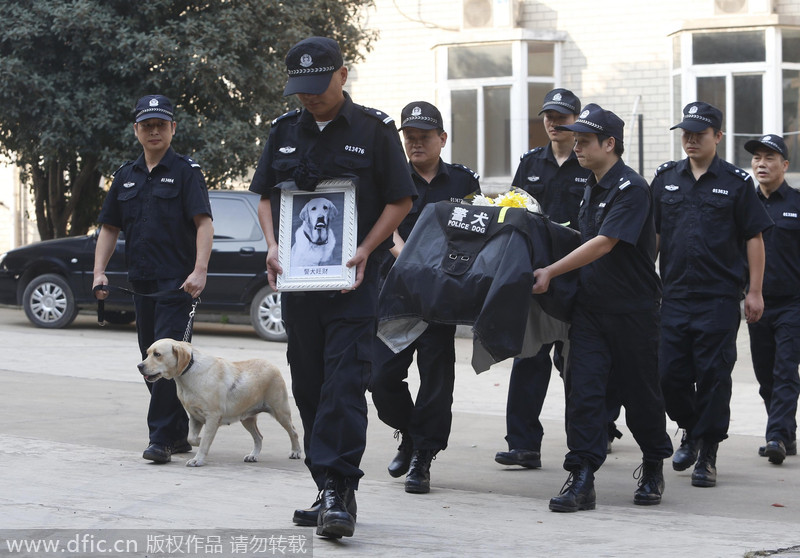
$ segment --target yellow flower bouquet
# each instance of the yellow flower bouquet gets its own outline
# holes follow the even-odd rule
[[[492,198],[479,194],[475,195],[471,200],[473,205],[486,206],[514,207],[527,209],[529,211],[535,213],[541,213],[541,208],[537,200],[525,191],[518,188],[513,188],[507,192]]]

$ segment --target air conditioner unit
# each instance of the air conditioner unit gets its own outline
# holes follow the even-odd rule
[[[761,14],[766,14],[773,13],[774,9],[774,0],[714,0],[714,15],[738,15]]]
[[[518,0],[462,0],[462,28],[466,29],[500,27],[513,27],[517,26],[518,21]]]

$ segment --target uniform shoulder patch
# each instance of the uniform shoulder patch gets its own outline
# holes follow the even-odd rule
[[[668,161],[659,166],[656,170],[655,173],[656,176],[674,167],[678,164],[678,161]]]
[[[480,177],[479,173],[478,173],[466,166],[461,164],[451,164],[451,168],[455,168],[468,173],[472,175],[475,179],[479,179]]]
[[[116,176],[118,172],[124,168],[125,167],[133,164],[133,161],[126,161],[112,173],[112,177]]]
[[[520,161],[521,160],[530,155],[538,153],[546,149],[542,146],[538,147],[536,147],[528,151],[522,155],[520,157]]]
[[[381,121],[384,125],[388,125],[394,122],[393,118],[388,115],[382,111],[372,108],[364,106],[363,109],[365,113]]]
[[[300,108],[296,108],[283,114],[272,120],[271,125],[273,126],[280,121],[287,118],[294,116],[298,116],[301,112]]]
[[[200,168],[200,165],[195,161],[191,158],[185,155],[180,155],[180,158],[189,164],[191,167],[196,168]]]
[[[747,182],[751,178],[749,174],[744,170],[733,165],[729,163],[726,166],[726,170],[743,181]]]

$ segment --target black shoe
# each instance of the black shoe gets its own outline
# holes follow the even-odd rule
[[[409,469],[413,451],[413,444],[408,434],[397,429],[394,435],[395,439],[400,439],[400,443],[398,447],[398,452],[388,467],[389,475],[395,478],[398,478],[407,473]]]
[[[698,452],[702,444],[702,440],[694,440],[690,439],[685,430],[681,442],[680,447],[674,452],[672,460],[673,469],[676,471],[681,471],[685,470],[695,463],[698,457]]]
[[[769,458],[769,462],[775,464],[781,464],[784,460],[787,454],[787,451],[784,442],[780,440],[770,440],[765,447],[765,455]]]
[[[705,442],[699,452],[698,458],[692,476],[691,485],[698,487],[714,487],[716,484],[716,478],[717,474],[716,467],[716,462],[718,443],[710,444]]]
[[[413,453],[409,470],[405,482],[405,492],[410,493],[422,494],[430,492],[430,469],[431,463],[435,456],[438,450],[415,450]]]
[[[593,472],[588,463],[584,462],[579,468],[572,471],[567,480],[563,486],[559,495],[550,499],[549,506],[550,510],[556,512],[575,512],[585,510],[591,510],[595,509],[596,503],[596,496],[593,483],[594,479]]]
[[[188,453],[192,451],[192,447],[190,443],[184,438],[184,439],[180,441],[173,444],[172,449],[172,454],[177,454]]]
[[[321,491],[316,500],[310,508],[302,509],[298,509],[294,511],[293,519],[293,523],[298,526],[313,527],[317,526],[319,513],[322,506],[322,495]],[[351,490],[348,493],[349,497],[346,503],[347,510],[353,518],[354,522],[357,521],[357,505],[355,497],[355,491]]]
[[[168,446],[163,446],[152,442],[144,451],[142,457],[145,459],[158,463],[166,463],[171,461],[172,449]]]
[[[316,534],[328,538],[350,537],[354,534],[356,519],[348,510],[345,502],[355,497],[350,494],[354,490],[346,485],[345,479],[335,476],[329,476],[322,494],[321,502],[317,520]]]
[[[639,505],[657,505],[661,503],[662,495],[664,491],[665,485],[663,473],[663,461],[659,460],[655,461],[643,460],[642,464],[634,473],[634,478],[638,479],[638,487],[634,494],[634,504]]]
[[[503,465],[514,466],[514,465],[533,469],[541,467],[540,451],[521,449],[512,449],[506,452],[496,452],[495,459],[496,462]]]
[[[786,456],[797,456],[797,443],[795,439],[793,441],[785,445],[786,452]],[[766,446],[760,446],[758,450],[759,456],[763,457],[767,457],[766,450]]]

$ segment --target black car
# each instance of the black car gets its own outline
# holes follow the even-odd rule
[[[269,287],[265,267],[267,246],[257,216],[258,195],[245,191],[215,190],[209,192],[214,220],[214,242],[210,259],[206,286],[197,309],[198,314],[248,315],[258,335],[267,340],[282,341],[286,338],[284,325],[281,319],[280,296]],[[38,242],[0,255],[0,304],[21,305],[30,321],[40,328],[62,328],[71,324],[80,310],[96,310],[96,300],[92,292],[94,254],[97,235],[97,234]],[[105,320],[112,323],[131,323],[135,318],[131,296],[113,289],[105,304]],[[124,242],[120,239],[105,272],[111,285],[129,288],[124,255]]]

